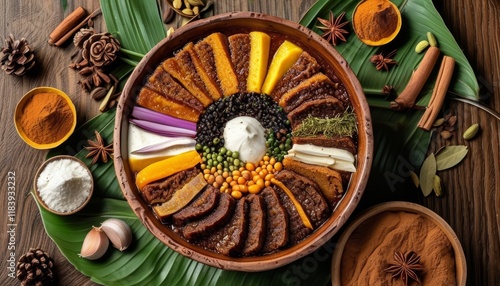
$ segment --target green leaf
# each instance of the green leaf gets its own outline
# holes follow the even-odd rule
[[[161,18],[161,14],[156,0],[131,0],[127,1],[119,0],[101,0],[100,2],[103,15],[108,32],[114,34],[120,42],[123,49],[134,52],[136,56],[125,55],[124,57],[133,60],[137,60],[137,54],[144,55],[156,45],[160,41],[167,36]]]
[[[437,170],[440,171],[450,168],[458,164],[464,159],[468,152],[467,146],[463,145],[459,145],[455,146],[448,146],[444,148],[438,153],[436,154],[436,158]]]
[[[335,244],[328,243],[309,256],[283,267],[274,270],[258,273],[227,271],[211,267],[182,256],[162,243],[147,230],[131,209],[124,197],[117,181],[112,162],[104,164],[100,163],[90,166],[95,185],[94,194],[89,204],[82,211],[70,216],[59,216],[51,213],[39,206],[42,220],[47,233],[56,244],[62,253],[74,267],[95,282],[104,285],[284,285],[296,284],[326,285],[330,278],[330,256]],[[123,219],[131,227],[133,234],[133,242],[127,250],[122,252],[110,247],[104,257],[96,261],[89,261],[78,256],[84,239],[91,227],[100,225],[104,220],[111,217]],[[83,147],[88,139],[93,139],[95,129],[99,131],[106,142],[111,142],[113,137],[115,110],[111,110],[94,118],[79,128],[65,144],[49,152],[48,157],[60,154],[71,154],[89,164],[92,159],[85,158],[87,152]]]
[[[449,90],[459,96],[470,99],[477,100],[479,95],[479,86],[471,66],[434,6],[431,0],[395,0],[391,1],[400,8],[403,19],[402,29],[393,43],[380,48],[364,45],[356,36],[352,30],[345,43],[338,44],[336,48],[347,61],[360,81],[366,94],[376,93],[372,97],[382,96],[381,91],[385,84],[393,85],[397,92],[401,92],[406,85],[413,71],[418,65],[423,55],[415,53],[414,48],[419,41],[426,39],[426,33],[431,32],[435,35],[442,53],[452,57],[456,60],[456,71]],[[359,1],[346,1],[318,0],[303,17],[300,23],[320,34],[323,33],[316,26],[321,24],[317,21],[318,17],[327,19],[330,9],[337,17],[341,12],[346,11],[346,19],[352,22],[352,12]],[[394,49],[398,50],[395,60],[400,64],[391,68],[388,72],[376,71],[374,65],[369,62],[370,56],[382,52],[388,53]],[[417,102],[420,105],[427,105],[435,85],[436,73],[429,78]],[[440,64],[437,64],[434,70],[438,70]]]
[[[422,165],[420,172],[420,185],[424,196],[428,196],[432,191],[434,187],[434,180],[436,173],[436,160],[434,154],[435,153],[431,153],[425,160]]]
[[[67,0],[60,0],[60,3],[63,11],[65,11],[68,5],[68,4]]]

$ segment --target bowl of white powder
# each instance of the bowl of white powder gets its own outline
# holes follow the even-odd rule
[[[90,199],[93,192],[93,180],[91,172],[85,164],[80,160],[72,156],[62,155],[50,158],[41,165],[36,174],[34,181],[34,194],[40,204],[46,209],[54,214],[63,215],[71,215],[83,209]]]

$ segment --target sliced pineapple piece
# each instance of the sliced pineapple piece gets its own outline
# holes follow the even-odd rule
[[[274,55],[270,65],[263,85],[261,91],[266,94],[271,94],[277,83],[284,75],[287,71],[299,58],[303,51],[301,48],[292,43],[287,40],[285,40],[280,46]]]
[[[249,33],[250,39],[250,54],[249,71],[247,81],[247,91],[252,92],[261,93],[261,89],[267,73],[270,45],[271,40],[270,36],[262,32],[254,31]]]

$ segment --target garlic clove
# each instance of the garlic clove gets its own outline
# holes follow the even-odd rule
[[[113,218],[110,218],[103,222],[100,227],[108,237],[114,247],[121,251],[123,251],[128,248],[132,240],[132,232],[128,224],[122,220]]]
[[[108,248],[109,244],[109,240],[105,233],[99,228],[93,227],[90,231],[86,236],[83,242],[81,252],[79,256],[90,260],[94,260],[98,259],[103,256],[106,252]]]

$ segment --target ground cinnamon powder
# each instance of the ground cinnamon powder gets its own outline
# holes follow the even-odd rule
[[[37,93],[27,102],[22,111],[21,117],[18,119],[21,127],[29,139],[38,144],[47,144],[56,142],[64,137],[70,130],[73,124],[73,115],[69,105],[63,97],[54,93]]]
[[[398,23],[398,15],[391,3],[387,0],[369,0],[361,3],[357,8],[353,20],[358,37],[369,40],[378,41],[391,35],[396,30]]]
[[[456,285],[455,261],[453,248],[449,240],[436,224],[422,215],[405,212],[384,212],[369,219],[359,226],[351,235],[343,253],[341,267],[341,286],[354,285],[364,286],[369,285],[405,285],[400,279],[393,278],[391,274],[384,271],[388,264],[394,262],[393,256],[395,251],[407,252],[414,251],[420,256],[420,263],[426,269],[418,273],[422,285]],[[411,279],[409,285],[420,285]]]

